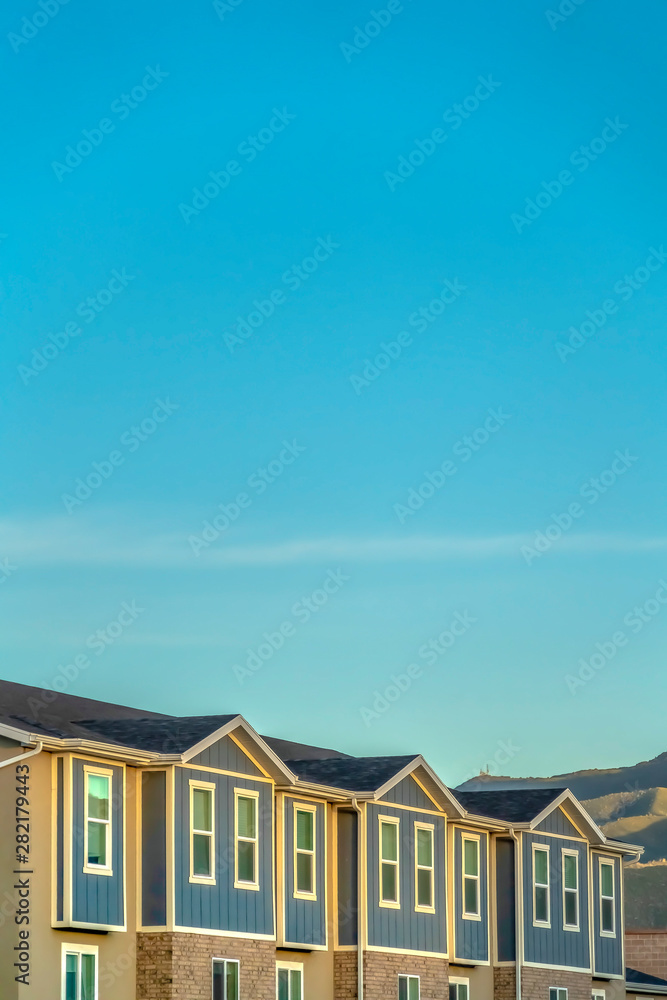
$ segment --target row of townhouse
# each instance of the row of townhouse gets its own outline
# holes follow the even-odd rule
[[[557,789],[452,793],[421,756],[363,758],[261,736],[239,715],[175,718],[0,681],[1,870],[0,997],[7,1000],[443,1000],[625,1000],[623,868],[641,849],[606,838],[571,792]],[[634,983],[633,994],[646,996],[645,985]]]

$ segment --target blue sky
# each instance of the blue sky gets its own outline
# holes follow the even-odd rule
[[[1,262],[3,499],[0,538],[4,678],[176,714],[243,713],[259,731],[367,754],[422,752],[452,785],[483,767],[522,776],[635,762],[666,750],[662,701],[667,608],[659,601],[665,566],[665,253],[663,7],[653,0],[632,14],[618,2],[549,5],[529,0],[505,7],[483,0],[453,7],[426,0],[368,6],[360,2],[143,4],[45,6],[12,0],[2,12],[3,127],[11,151],[2,160]]]

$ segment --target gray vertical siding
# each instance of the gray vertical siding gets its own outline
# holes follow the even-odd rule
[[[620,889],[621,869],[619,857],[591,853],[593,892],[591,906],[592,910],[594,934],[594,970],[597,974],[606,975],[624,975],[623,950],[623,926],[621,922],[621,893]],[[599,866],[601,856],[606,861],[611,861],[614,865],[616,916],[616,938],[600,936],[600,889]]]
[[[124,821],[124,805],[123,768],[94,760],[86,761],[74,758],[72,763],[73,786],[72,790],[73,812],[72,877],[72,917],[73,921],[122,927],[124,923]],[[85,814],[84,791],[84,765],[107,768],[113,772],[111,812],[112,818],[112,876],[84,873],[84,818]]]
[[[57,810],[56,833],[56,919],[62,922],[64,914],[64,761],[61,756],[56,763],[56,800]]]
[[[199,766],[212,767],[233,772],[257,776],[262,776],[262,772],[255,765],[229,736],[225,736],[194,757],[189,762],[190,766]]]
[[[268,782],[181,767],[175,767],[175,919],[178,926],[225,930],[268,935],[274,934],[273,903],[274,870],[273,855],[273,786]],[[215,839],[216,883],[212,885],[190,884],[189,803],[189,779],[215,783]],[[259,841],[258,862],[260,891],[234,888],[234,787],[259,791],[258,816]]]
[[[465,919],[463,915],[463,873],[462,840],[464,831],[456,827],[454,834],[454,912],[455,958],[488,962],[489,956],[488,911],[488,880],[487,873],[488,835],[482,831],[480,835],[479,869],[480,908],[481,920]]]
[[[582,837],[580,833],[572,823],[560,807],[548,815],[536,828],[536,831],[559,834],[568,837],[577,838]]]
[[[142,922],[144,926],[164,926],[166,922],[166,772],[162,771],[148,772],[141,774],[142,803],[141,808],[142,823],[141,827],[142,885]]]
[[[368,944],[377,946],[445,954],[447,950],[445,874],[445,817],[403,809],[397,809],[383,803],[367,805],[367,860]],[[400,819],[399,844],[400,872],[400,909],[380,907],[379,902],[379,852],[378,815],[394,816]],[[434,824],[435,892],[435,914],[415,912],[414,821]]]
[[[387,802],[391,802],[420,809],[433,810],[436,806],[410,774],[393,787],[382,797],[381,801]]]
[[[348,810],[338,810],[337,815],[337,837],[338,941],[340,945],[357,945],[358,905],[357,901],[358,891],[358,817],[356,812]]]
[[[495,841],[496,902],[497,938],[498,961],[503,962],[514,961],[516,952],[515,873],[515,845],[513,839],[499,838]]]
[[[584,969],[590,968],[589,925],[588,918],[588,881],[587,844],[580,841],[551,837],[545,834],[524,834],[523,839],[524,923],[524,957],[527,962]],[[549,845],[550,849],[550,904],[551,928],[533,927],[532,857],[532,843]],[[562,848],[576,850],[579,854],[579,893],[580,931],[566,931],[563,927],[562,873],[561,854]]]
[[[290,943],[323,945],[327,944],[326,923],[326,902],[325,898],[326,876],[325,858],[326,824],[325,808],[323,804],[317,804],[316,821],[316,900],[309,900],[294,898],[294,803],[301,800],[284,797],[284,864],[285,880],[284,889],[285,911],[285,940]],[[305,805],[313,805],[309,801]]]

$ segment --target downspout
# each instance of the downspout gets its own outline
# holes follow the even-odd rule
[[[351,801],[352,806],[358,816],[357,847],[357,959],[358,963],[357,988],[357,1000],[363,1000],[364,990],[363,957],[363,936],[362,929],[364,925],[365,915],[362,903],[363,895],[363,881],[364,877],[362,831],[362,811],[355,796]]]
[[[0,768],[1,768],[20,762],[38,754],[43,750],[43,742],[38,741],[35,748],[26,753],[24,753],[8,759],[0,761]]]
[[[509,833],[516,845],[515,850],[515,969],[516,991],[516,1000],[521,1000],[521,964],[520,959],[523,955],[523,885],[522,864],[520,842],[513,827],[509,827]]]

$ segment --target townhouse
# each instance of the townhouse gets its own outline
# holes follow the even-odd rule
[[[626,984],[623,925],[623,868],[641,849],[608,839],[567,789],[459,792],[448,789],[421,755],[363,758],[259,735],[240,714],[176,718],[0,681],[0,862],[3,879],[0,907],[0,996],[5,1000],[481,1000],[613,1000],[628,989],[642,993],[638,979]]]

